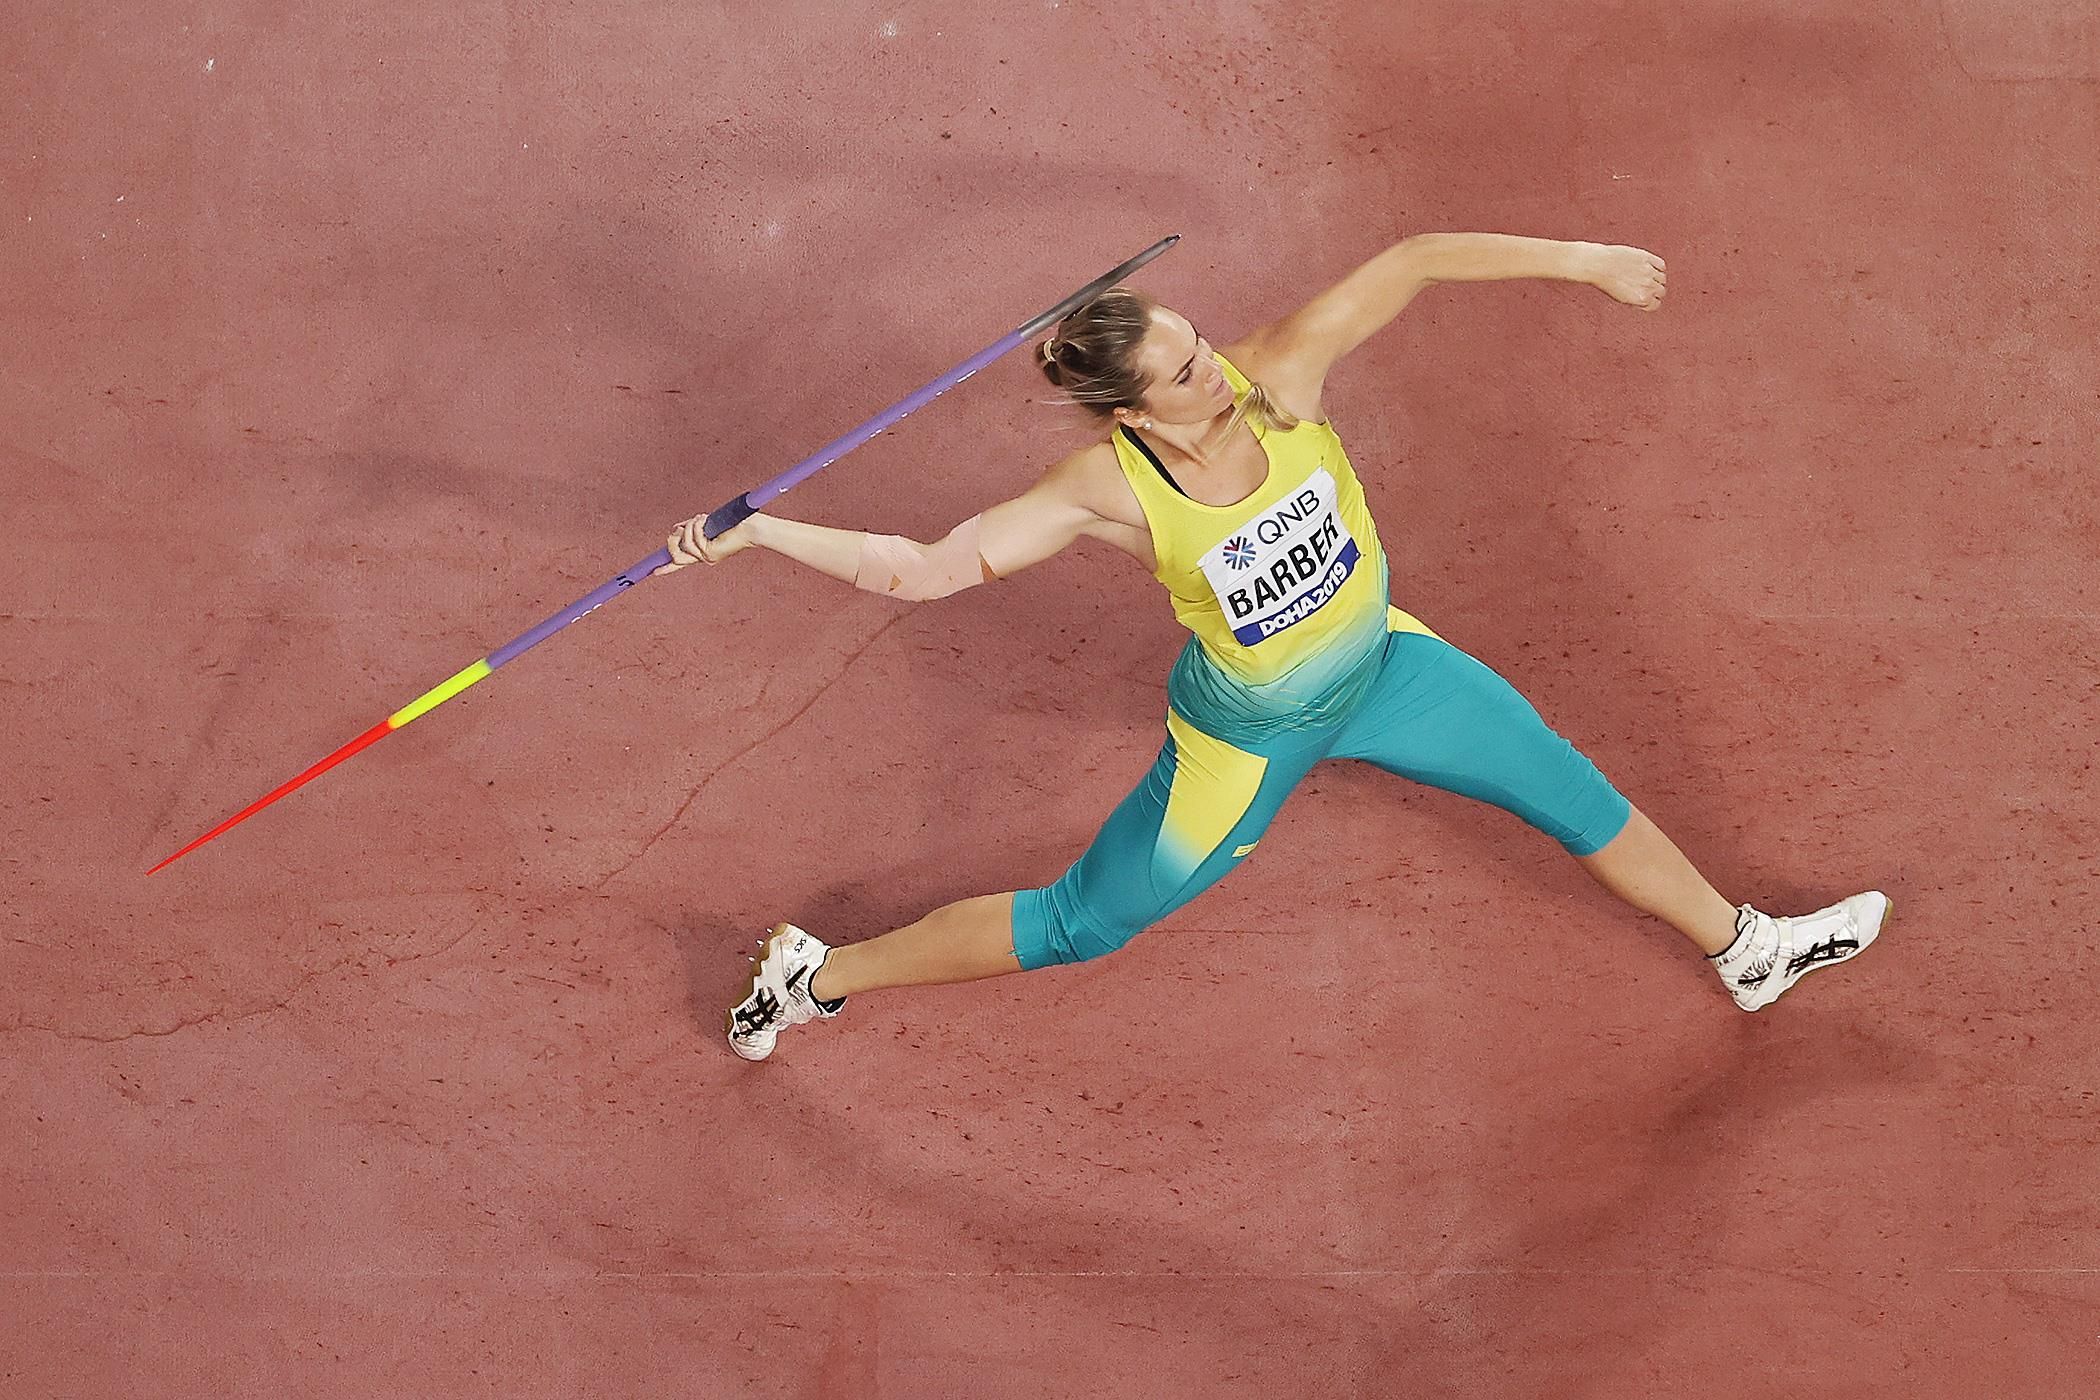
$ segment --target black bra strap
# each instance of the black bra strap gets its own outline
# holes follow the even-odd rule
[[[1121,430],[1126,437],[1142,454],[1177,493],[1187,497],[1188,493],[1181,488],[1150,447],[1126,425]]]

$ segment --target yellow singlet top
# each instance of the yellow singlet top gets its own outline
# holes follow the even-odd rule
[[[1170,593],[1177,618],[1194,634],[1170,677],[1169,699],[1192,723],[1224,739],[1259,738],[1295,721],[1314,722],[1346,706],[1376,670],[1365,663],[1381,651],[1388,628],[1388,565],[1358,479],[1334,429],[1323,421],[1281,430],[1247,419],[1268,458],[1268,475],[1254,492],[1233,506],[1208,506],[1183,494],[1139,437],[1125,429],[1114,436],[1119,463],[1144,512],[1157,555],[1155,575]],[[1213,352],[1238,399],[1251,384],[1233,364]]]

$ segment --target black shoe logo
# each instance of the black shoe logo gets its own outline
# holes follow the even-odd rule
[[[797,969],[784,979],[784,988],[791,993],[798,991],[801,980],[809,969],[805,966]]]
[[[1838,937],[1815,945],[1789,962],[1788,967],[1789,974],[1798,974],[1819,963],[1840,960],[1858,950],[1859,946],[1858,940]]]
[[[739,1006],[733,1014],[741,1033],[750,1034],[769,1028],[780,1012],[780,1005],[769,989],[761,988],[755,992],[746,1005]]]

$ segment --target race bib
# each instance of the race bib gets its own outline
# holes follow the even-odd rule
[[[1250,647],[1306,619],[1333,598],[1352,573],[1360,556],[1357,543],[1339,518],[1335,480],[1324,467],[1315,471],[1292,495],[1261,513],[1198,560],[1237,641]]]

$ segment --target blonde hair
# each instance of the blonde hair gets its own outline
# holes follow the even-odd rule
[[[1053,336],[1039,345],[1039,366],[1051,384],[1097,417],[1110,417],[1117,408],[1139,409],[1151,384],[1137,364],[1138,349],[1151,326],[1158,303],[1147,295],[1126,287],[1107,291],[1065,316]],[[1249,417],[1269,428],[1286,431],[1299,426],[1300,420],[1277,405],[1264,385],[1252,384],[1246,395],[1238,396],[1234,412],[1220,436],[1227,436]]]
[[[1238,398],[1233,415],[1221,433],[1221,437],[1229,436],[1244,419],[1253,418],[1267,428],[1286,432],[1299,426],[1301,420],[1276,404],[1265,385],[1251,382],[1248,392]]]

